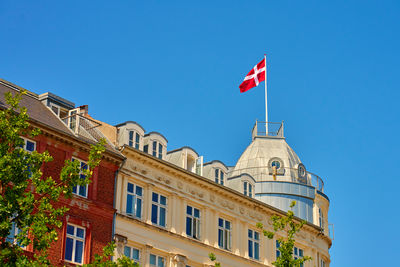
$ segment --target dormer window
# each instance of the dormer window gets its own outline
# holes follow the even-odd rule
[[[243,183],[243,191],[244,195],[248,196],[252,198],[253,196],[253,185],[250,183],[246,181],[244,182]]]
[[[53,103],[50,103],[50,108],[56,115],[60,117],[60,107],[57,105]]]
[[[215,169],[215,182],[220,184],[223,185],[224,185],[224,172],[220,169]]]
[[[129,131],[129,136],[128,145],[131,147],[135,147],[133,148],[139,149],[140,145],[140,137],[139,133],[138,133],[134,131]]]
[[[156,141],[153,141],[152,144],[152,155],[159,158],[160,159],[162,159],[163,151],[163,145],[160,143]]]

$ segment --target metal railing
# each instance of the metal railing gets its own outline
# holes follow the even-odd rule
[[[274,175],[273,171],[267,166],[263,167],[252,167],[244,168],[237,170],[233,170],[227,174],[230,176],[234,176],[239,175],[245,173],[252,175],[252,170],[257,170],[258,175],[263,177],[253,177],[257,180],[266,178],[269,180],[283,181],[309,185],[315,187],[319,192],[324,192],[324,183],[322,179],[317,175],[308,171],[307,170],[304,176],[300,176],[297,168],[282,167],[276,171]],[[259,169],[263,169],[260,173]]]
[[[253,127],[252,134],[253,138],[257,136],[271,136],[284,137],[284,122],[264,122],[256,121],[255,125]]]
[[[63,118],[62,119],[62,120],[75,134],[83,136],[90,139],[94,139],[96,141],[101,141],[99,140],[103,138],[103,136],[96,128],[102,125],[100,123],[81,114],[77,113],[76,113]]]

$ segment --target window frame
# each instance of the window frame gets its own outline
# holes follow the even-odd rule
[[[23,149],[28,152],[31,153],[32,153],[32,152],[37,150],[37,142],[28,138],[24,137],[21,136],[21,137],[24,141],[24,144],[22,148]],[[27,149],[27,145],[29,141],[30,142],[33,143],[34,147],[34,149],[32,151]]]
[[[163,263],[161,267],[162,267],[166,267],[166,257],[161,256],[161,255],[150,253],[149,256],[149,266],[154,267],[160,267],[158,264],[160,258],[161,260],[162,258]],[[155,257],[156,260],[154,261],[156,262],[155,265],[151,263],[151,260],[152,256]]]
[[[160,193],[156,192],[151,192],[151,220],[152,224],[156,225],[160,227],[165,228],[167,227],[167,223],[168,201],[168,197]],[[161,225],[161,210],[163,209],[165,210],[164,215],[164,225]],[[155,207],[157,210],[157,216],[156,221],[153,221],[153,211]],[[156,203],[153,198],[154,194],[158,194],[157,201]],[[162,204],[161,201],[161,197],[164,197],[165,199],[165,204]]]
[[[219,217],[218,220],[218,244],[219,248],[229,251],[233,250],[232,249],[232,221]],[[229,223],[229,230],[227,227],[227,222]],[[222,219],[222,225],[221,227],[220,223]],[[222,232],[222,235],[219,234]],[[220,239],[221,237],[222,239],[222,240]]]
[[[141,250],[138,248],[132,246],[126,245],[124,247],[124,252],[123,254],[127,257],[133,260],[138,263],[140,263],[141,254]],[[138,259],[132,257],[133,253],[132,254],[133,250],[137,250],[138,252]],[[129,250],[129,256],[127,255],[126,254],[127,247]]]
[[[88,199],[89,194],[88,190],[89,188],[89,184],[87,184],[85,190],[85,196],[84,196],[79,193],[82,186],[82,188],[85,186],[78,185],[73,187],[72,195],[73,193],[76,196],[82,197]],[[89,168],[86,161],[80,159],[72,156],[71,161],[79,161],[80,163],[80,171],[79,173],[80,177],[83,176],[82,171],[81,171],[83,166],[84,167],[86,166],[89,170]],[[76,192],[74,192],[74,191],[76,187]],[[85,179],[84,177],[83,179]],[[83,164],[85,165],[82,165]]]
[[[248,254],[249,258],[255,260],[259,261],[260,259],[260,233],[257,231],[252,229],[248,229]],[[251,232],[251,237],[250,235]]]
[[[201,209],[198,208],[188,204],[186,206],[186,235],[191,238],[198,240],[202,239],[201,238]],[[191,232],[189,235],[188,230],[188,220],[191,220]],[[197,218],[195,215],[195,210],[197,210],[199,215]],[[188,212],[188,208],[190,207],[192,211],[190,215]]]
[[[217,184],[224,185],[225,179],[224,175],[225,177],[225,175],[224,171],[220,168],[216,168],[218,167],[214,168],[215,170],[215,181]]]
[[[129,216],[131,216],[138,219],[142,219],[143,213],[143,205],[144,193],[144,189],[142,186],[138,185],[135,183],[128,181],[126,184],[126,200],[125,205],[126,203],[125,209],[125,213]],[[128,211],[128,202],[129,196],[132,196],[133,201],[132,206],[132,211],[130,214]],[[140,200],[140,216],[137,216],[138,210],[138,200]],[[130,183],[133,187],[133,192],[129,192],[129,185]],[[137,190],[138,186],[141,190],[141,195],[137,195]]]
[[[75,264],[82,265],[84,264],[85,258],[85,249],[86,243],[87,229],[84,227],[75,224],[69,223],[66,224],[65,233],[66,233],[64,243],[64,261]],[[82,242],[82,247],[81,262],[77,262],[75,261],[76,253],[76,243],[77,241]],[[68,244],[67,242],[68,238],[73,240],[72,241],[72,247],[71,260],[66,259],[66,253]],[[68,233],[68,226],[70,226],[74,227],[74,233],[73,235]],[[78,228],[82,230],[83,230],[83,237],[81,237],[77,236],[77,230]]]

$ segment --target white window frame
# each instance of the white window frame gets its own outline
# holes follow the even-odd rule
[[[88,185],[85,186],[85,196],[79,194],[79,189],[84,186],[78,185],[72,189],[74,190],[76,187],[76,192],[73,192],[72,193],[77,196],[83,197],[84,198],[88,198]],[[81,170],[84,165],[86,165],[88,169],[87,162],[74,157],[72,157],[72,161],[79,161]],[[80,171],[79,174],[80,176],[83,175],[82,171]]]
[[[26,151],[30,153],[34,151],[36,151],[37,147],[36,141],[23,137],[20,137],[24,140],[24,144],[22,148]],[[27,146],[28,142],[30,142],[34,144],[34,149],[32,151],[28,150],[27,151]]]
[[[193,206],[189,205],[187,205],[186,208],[186,235],[190,237],[195,239],[200,240],[201,236],[200,237],[201,221],[201,210]],[[187,233],[187,227],[188,219],[191,220],[191,229],[192,233],[190,234]],[[188,208],[189,206],[192,210],[192,214],[189,214],[188,212]],[[195,214],[195,210],[198,210],[199,216],[200,217],[196,217]]]
[[[84,261],[85,251],[85,245],[86,233],[86,229],[83,227],[68,223],[67,225],[67,229],[69,225],[70,226],[74,227],[74,233],[73,235],[69,234],[68,233],[66,229],[66,236],[64,252],[64,259],[67,262],[69,262],[77,264],[82,265]],[[81,241],[83,243],[82,246],[82,254],[81,256],[82,262],[76,262],[75,259],[76,247],[76,243],[77,241]],[[65,257],[66,257],[65,253],[67,249],[67,239],[69,238],[73,240],[71,260],[67,260]],[[77,236],[77,230],[78,228],[82,229],[84,231],[83,238]]]
[[[218,218],[218,246],[223,249],[230,251],[232,248],[232,222],[223,218]],[[220,230],[222,233],[222,242],[221,242],[220,241]],[[230,228],[229,226],[229,230],[226,225],[226,222],[229,222]],[[223,224],[223,226],[220,226],[220,220],[222,220]],[[222,246],[221,244],[219,243],[222,243]]]
[[[225,174],[222,169],[218,168],[215,168],[215,182],[219,184],[224,185]]]
[[[167,217],[168,219],[167,213],[168,201],[168,197],[159,193],[156,192],[152,192],[152,198],[151,196],[152,201],[151,214],[151,219],[152,223],[158,226],[165,228],[167,227]],[[161,209],[165,209],[165,217],[164,219],[165,225],[161,225],[160,223],[161,221]],[[153,222],[152,213],[153,215],[153,208],[156,207],[157,211],[157,217],[156,222]],[[153,194],[157,194],[158,196],[158,200],[156,203],[153,199]],[[165,203],[166,204],[161,204],[160,199],[161,201],[161,196],[166,198]]]
[[[60,117],[61,107],[58,105],[54,103],[50,102],[49,106],[50,110],[54,113],[59,117]],[[54,112],[53,107],[57,108],[58,112],[56,113]]]
[[[293,255],[294,259],[303,258],[304,256],[304,249],[300,248],[296,246],[294,246],[293,251]],[[303,267],[304,265],[305,264],[300,264],[300,266],[298,267]]]
[[[141,254],[140,248],[139,250],[138,248],[126,245],[124,248],[124,255],[129,258],[133,260],[138,263],[140,262]],[[133,250],[137,250],[138,252],[138,257],[139,255],[138,259],[134,258],[133,258],[132,254],[133,256]],[[129,256],[127,255],[126,254],[127,249],[129,249]]]
[[[166,267],[166,258],[162,256],[156,254],[150,253],[149,260],[149,265],[152,267],[161,267],[158,265],[159,259],[162,259],[163,263],[162,267]],[[152,256],[155,257],[156,261],[156,264],[151,264],[151,260]]]
[[[126,189],[126,203],[125,210],[126,214],[134,217],[140,219],[142,218],[143,208],[143,195],[144,191],[143,187],[135,184],[131,182],[127,182]],[[133,199],[132,208],[132,213],[128,213],[128,209],[127,211],[128,205],[128,196],[131,195]],[[138,199],[140,199],[140,216],[137,216],[138,203]],[[142,194],[140,197],[137,193],[137,187],[141,188],[142,192]],[[129,186],[130,183],[133,187],[133,192],[129,192],[128,190]]]
[[[325,260],[321,258],[320,261],[320,267],[328,267],[328,266]]]
[[[156,140],[151,140],[151,155],[160,159],[163,159],[163,155],[164,145],[160,142]]]
[[[260,260],[260,233],[257,231],[250,229],[248,229],[248,254],[249,258],[256,260]],[[250,255],[250,247],[251,247],[253,255]],[[257,253],[256,252],[256,244],[258,245],[257,248]],[[256,253],[257,255],[257,257],[256,258]],[[251,237],[250,235],[251,232]]]
[[[244,181],[243,184],[243,194],[249,197],[253,198],[253,195],[254,187],[250,182],[246,181]]]

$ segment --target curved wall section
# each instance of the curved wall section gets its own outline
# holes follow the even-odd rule
[[[286,212],[290,209],[290,205],[292,201],[296,201],[296,205],[293,209],[296,216],[309,222],[313,223],[313,205],[315,197],[315,189],[314,187],[302,184],[287,182],[269,181],[265,181],[256,183],[256,191],[255,198],[263,202]]]

